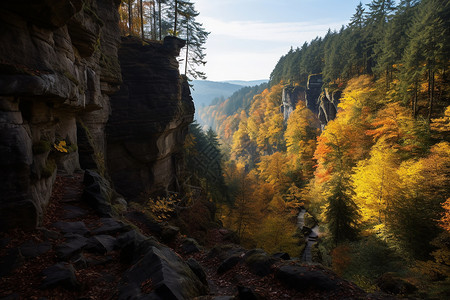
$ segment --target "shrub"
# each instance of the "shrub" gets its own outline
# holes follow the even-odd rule
[[[44,140],[40,140],[32,145],[32,152],[35,154],[43,154],[51,150],[51,145],[49,141]]]
[[[48,160],[45,166],[41,171],[41,178],[47,178],[52,176],[54,172],[57,167],[55,160],[51,159],[49,160]]]

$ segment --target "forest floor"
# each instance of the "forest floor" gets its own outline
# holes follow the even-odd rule
[[[102,226],[101,218],[97,216],[93,209],[81,200],[83,189],[83,174],[78,173],[71,176],[57,176],[50,202],[45,214],[42,227],[28,232],[16,230],[0,234],[0,300],[21,299],[114,299],[118,296],[114,294],[123,274],[129,266],[120,263],[120,254],[118,250],[110,251],[106,254],[89,254],[84,258],[91,263],[79,268],[74,262],[76,278],[79,283],[79,288],[69,289],[58,286],[51,288],[41,288],[44,279],[43,271],[59,261],[55,249],[65,241],[54,224],[59,221],[75,222],[82,221],[89,230],[93,231]],[[238,296],[238,286],[249,288],[261,299],[390,299],[386,297],[369,295],[350,282],[341,280],[339,284],[343,285],[335,292],[329,292],[325,293],[317,290],[309,290],[301,292],[288,288],[275,278],[274,272],[264,277],[257,276],[251,272],[245,263],[239,263],[226,272],[219,274],[217,270],[222,261],[216,257],[211,257],[207,248],[193,254],[185,255],[181,250],[182,236],[167,245],[185,259],[192,258],[198,261],[205,271],[210,291],[209,295],[198,298],[202,300],[211,299],[221,296]],[[218,229],[209,231],[207,245],[219,245],[228,243]],[[312,270],[319,267],[311,265],[306,267]],[[144,229],[143,234],[152,234]],[[273,264],[273,270],[277,269],[277,264]],[[336,276],[330,271],[329,276]]]

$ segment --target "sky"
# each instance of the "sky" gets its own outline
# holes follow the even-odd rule
[[[324,36],[329,28],[333,30],[339,30],[342,25],[348,24],[360,0],[193,0],[196,10],[201,14],[196,18],[210,34],[206,43],[207,65],[198,69],[206,72],[208,80],[216,81],[237,80],[252,80],[269,79],[270,74],[281,56],[287,53],[291,47],[296,48],[318,36]],[[366,5],[370,0],[360,1]]]

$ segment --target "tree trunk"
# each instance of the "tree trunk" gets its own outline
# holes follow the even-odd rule
[[[173,35],[176,36],[177,36],[177,26],[178,10],[178,0],[175,0],[175,10],[174,15],[175,13],[174,17],[175,15],[174,24],[174,30]]]
[[[152,33],[152,37],[155,41],[157,38],[157,25],[156,21],[157,23],[156,17],[157,19],[156,10],[156,5],[154,1],[153,3],[153,23],[152,21],[153,27]]]
[[[141,31],[141,38],[144,39],[144,19],[143,14],[144,16],[143,7],[143,0],[140,0],[140,15]]]
[[[132,0],[128,0],[128,17],[129,21],[128,19],[129,30],[129,34],[132,35]]]
[[[158,3],[158,12],[159,18],[158,16],[159,28],[159,40],[162,40],[162,21],[161,16],[162,18],[161,5],[161,0],[159,0]]]
[[[186,32],[186,48],[185,65],[185,73],[184,71],[185,76],[187,76],[188,64],[189,45],[189,21],[187,21]]]
[[[434,99],[434,95],[435,73],[433,70],[430,70],[430,78],[429,87],[430,93],[429,97],[428,114],[428,121],[432,120],[431,119],[433,106]]]
[[[416,118],[417,110],[418,94],[418,83],[416,79],[414,90],[413,107],[412,106],[413,112],[413,117]]]

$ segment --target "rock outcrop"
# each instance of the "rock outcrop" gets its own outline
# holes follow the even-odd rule
[[[306,93],[305,89],[302,87],[289,85],[284,88],[282,92],[282,104],[281,109],[285,120],[287,121],[290,115],[294,110],[298,101],[301,100],[301,101],[305,101]]]
[[[105,123],[109,114],[109,95],[117,91],[121,81],[120,69],[117,58],[117,48],[119,43],[117,7],[120,1],[114,0],[26,0],[5,2],[0,9],[0,179],[0,229],[17,226],[31,228],[39,224],[51,193],[55,175],[57,169],[70,174],[79,167],[77,128],[77,120],[84,120],[87,127],[95,128],[91,135],[91,147],[102,149],[104,142],[102,127]]]
[[[342,93],[340,90],[331,91],[329,88],[322,90],[323,83],[321,74],[309,75],[306,89],[302,87],[289,85],[284,88],[282,94],[282,103],[281,110],[284,116],[286,122],[290,114],[294,110],[298,101],[304,101],[306,105],[318,118],[323,126],[336,117],[338,103]]]
[[[321,123],[324,125],[335,118],[337,113],[337,107],[343,91],[337,90],[331,91],[330,89],[326,88],[320,96],[319,101],[319,110],[318,117]]]
[[[51,194],[57,172],[71,175],[76,170],[96,169],[104,178],[107,173],[113,181],[112,185],[104,182],[91,187],[85,196],[98,204],[119,197],[114,188],[133,198],[145,191],[157,191],[175,188],[182,164],[182,148],[188,125],[193,119],[194,109],[188,83],[179,75],[176,57],[186,42],[170,36],[163,42],[144,42],[137,38],[124,38],[120,52],[124,81],[123,86],[118,50],[120,42],[118,7],[121,1],[117,0],[23,0],[6,2],[0,9],[0,178],[0,230],[17,227],[32,228],[40,225]],[[103,211],[104,217],[111,214],[107,211]]]
[[[119,57],[122,69],[123,83],[119,92],[111,97],[111,106],[113,113],[108,122],[107,129],[107,160],[109,172],[117,191],[130,199],[136,199],[142,192],[157,192],[176,189],[176,181],[181,169],[182,159],[182,147],[189,123],[193,120],[194,108],[187,81],[179,75],[177,57],[181,48],[185,45],[185,41],[172,37],[166,37],[163,42],[147,42],[143,44],[140,39],[132,37],[124,37],[122,41],[122,45],[119,51]]]

